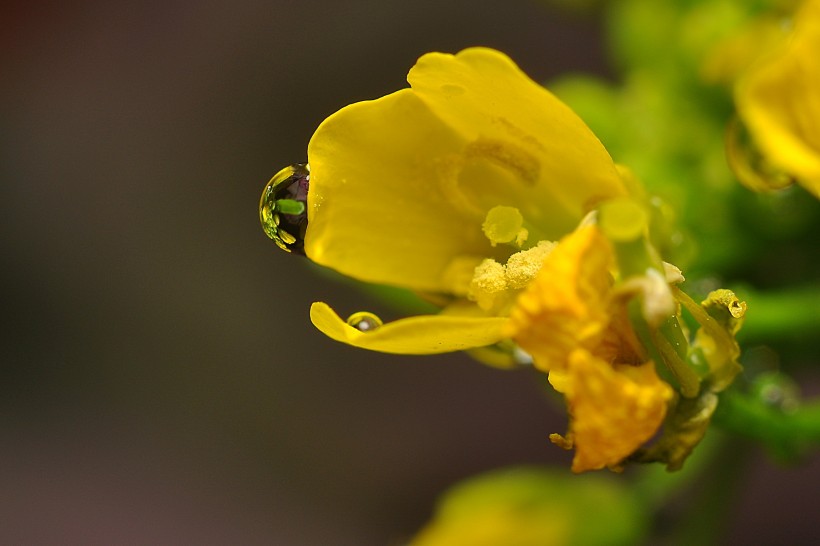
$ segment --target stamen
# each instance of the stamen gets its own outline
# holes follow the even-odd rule
[[[502,311],[513,302],[520,290],[525,288],[536,276],[540,270],[544,261],[556,244],[548,241],[540,241],[535,247],[512,254],[505,265],[490,259],[486,259],[475,268],[468,292],[469,299],[473,300],[485,311]]]
[[[522,215],[518,209],[514,207],[504,206],[496,206],[489,210],[482,225],[482,229],[485,235],[489,240],[492,246],[496,246],[499,243],[509,243],[515,241],[519,247],[527,238],[529,233],[523,227],[524,220]]]

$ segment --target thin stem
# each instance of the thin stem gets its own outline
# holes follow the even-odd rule
[[[786,337],[797,337],[812,333],[818,333],[820,322],[820,285],[811,285],[774,292],[767,292],[750,290],[745,288],[737,290],[739,297],[746,300],[749,309],[743,326],[738,335],[741,340],[746,341],[770,340]]]
[[[665,361],[660,350],[656,345],[654,340],[652,331],[644,318],[640,302],[636,300],[632,300],[627,305],[627,310],[631,324],[642,347],[646,352],[646,357],[654,362],[657,373],[668,383],[674,387],[680,388],[680,383],[678,378],[670,368],[664,364]]]
[[[687,361],[688,342],[684,337],[677,318],[672,316],[659,327],[657,334],[652,336],[658,347],[668,368],[679,382],[681,395],[687,398],[693,398],[698,395],[700,388],[700,379],[694,369],[690,367]]]
[[[768,404],[760,398],[731,389],[722,394],[720,403],[712,421],[724,429],[738,435],[758,441],[767,446],[775,456],[786,461],[793,461],[810,448],[820,446],[820,402],[815,401],[787,411]]]

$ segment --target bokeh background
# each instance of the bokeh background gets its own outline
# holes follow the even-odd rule
[[[455,482],[480,471],[518,463],[568,463],[568,456],[547,442],[547,433],[564,430],[565,418],[532,374],[491,371],[462,355],[416,358],[370,354],[333,343],[314,330],[307,319],[310,302],[324,299],[343,312],[382,308],[359,290],[275,249],[259,228],[256,204],[264,183],[282,166],[305,159],[306,142],[321,119],[350,102],[377,97],[404,86],[406,71],[423,52],[486,45],[504,50],[540,82],[570,70],[606,73],[606,57],[597,22],[530,0],[352,0],[111,2],[80,0],[73,2],[4,2],[4,32],[0,35],[2,320],[0,364],[0,542],[12,544],[183,544],[372,545],[401,543],[429,517],[437,494]],[[755,453],[733,510],[725,541],[740,544],[820,543],[816,503],[820,461],[816,456],[797,468],[781,468]]]

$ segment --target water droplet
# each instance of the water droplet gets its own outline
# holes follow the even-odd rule
[[[381,319],[373,313],[365,312],[356,312],[347,319],[347,324],[363,332],[366,332],[374,330],[381,326],[383,323]]]
[[[531,355],[520,347],[516,346],[513,351],[513,358],[516,364],[523,366],[529,366],[533,364],[533,359]]]
[[[745,125],[739,120],[735,119],[727,126],[726,147],[726,159],[731,169],[740,182],[755,191],[768,191],[782,189],[791,185],[795,182],[791,175],[783,171],[771,163],[764,154],[756,145],[752,136]]]
[[[306,207],[310,176],[310,169],[307,163],[299,163],[287,167],[281,170],[266,184],[260,199],[259,211],[260,221],[267,236],[274,241],[278,247],[286,251],[304,255],[304,239],[308,223]]]

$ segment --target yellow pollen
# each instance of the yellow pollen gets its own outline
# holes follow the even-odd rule
[[[508,260],[505,270],[507,282],[510,288],[519,289],[526,287],[538,273],[545,259],[555,246],[555,242],[545,241],[540,241],[535,247],[513,254]]]
[[[491,259],[486,259],[475,268],[474,276],[470,285],[469,297],[475,301],[485,311],[492,309],[496,301],[496,297],[507,289],[507,284],[504,266]]]
[[[540,241],[535,247],[512,254],[505,266],[491,259],[486,259],[475,267],[468,294],[469,299],[474,300],[484,311],[495,310],[501,310],[512,302],[517,295],[518,291],[526,287],[537,275],[545,259],[556,244],[548,241]]]

